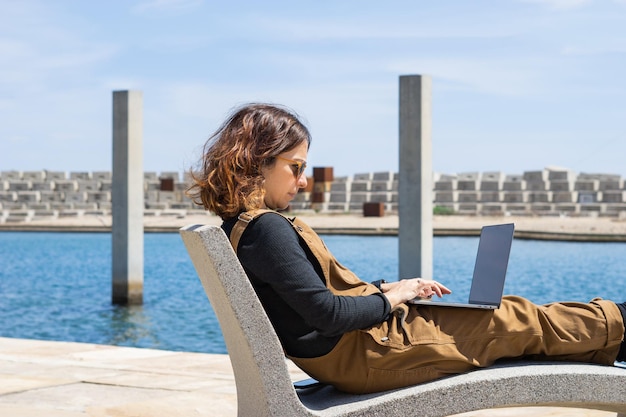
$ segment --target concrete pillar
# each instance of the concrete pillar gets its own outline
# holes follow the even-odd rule
[[[423,277],[431,279],[433,275],[433,217],[432,146],[432,81],[429,76],[407,75],[399,78],[399,181],[398,185],[399,239],[399,278]]]
[[[143,276],[144,262],[143,211],[144,207],[142,138],[143,132],[143,116],[142,111],[143,97],[141,91],[113,91],[113,131],[112,207],[112,304],[143,304]]]

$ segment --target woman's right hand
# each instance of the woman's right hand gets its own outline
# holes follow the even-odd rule
[[[415,298],[431,298],[434,294],[441,298],[445,294],[450,294],[451,290],[446,287],[442,284],[436,281],[422,278],[412,278],[383,284],[382,290],[393,308],[402,303]]]

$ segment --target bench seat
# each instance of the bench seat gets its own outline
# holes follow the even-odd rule
[[[476,410],[502,407],[545,406],[585,408],[617,412],[626,417],[626,369],[592,364],[518,361],[500,363],[494,366],[410,387],[375,394],[357,395],[342,393],[327,385],[315,385],[308,388],[296,389],[291,380],[279,340],[225,234],[219,226],[190,225],[180,229],[180,233],[203,287],[219,321],[232,365],[237,389],[238,416],[444,416]]]

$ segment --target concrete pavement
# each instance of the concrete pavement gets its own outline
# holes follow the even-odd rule
[[[236,388],[228,355],[181,352],[66,342],[41,341],[0,337],[0,415],[7,417],[188,417],[196,416],[219,417],[236,417]],[[465,417],[523,416],[528,417],[548,416],[561,417],[609,417],[617,414],[603,411],[546,407],[485,410],[461,414]],[[293,380],[304,379],[305,375],[288,361]]]

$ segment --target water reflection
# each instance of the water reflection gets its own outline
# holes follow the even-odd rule
[[[104,325],[106,344],[130,346],[148,346],[157,347],[161,344],[155,331],[158,327],[152,321],[145,311],[143,306],[117,306],[111,306],[111,310],[101,312],[101,318],[108,320],[108,325]]]

